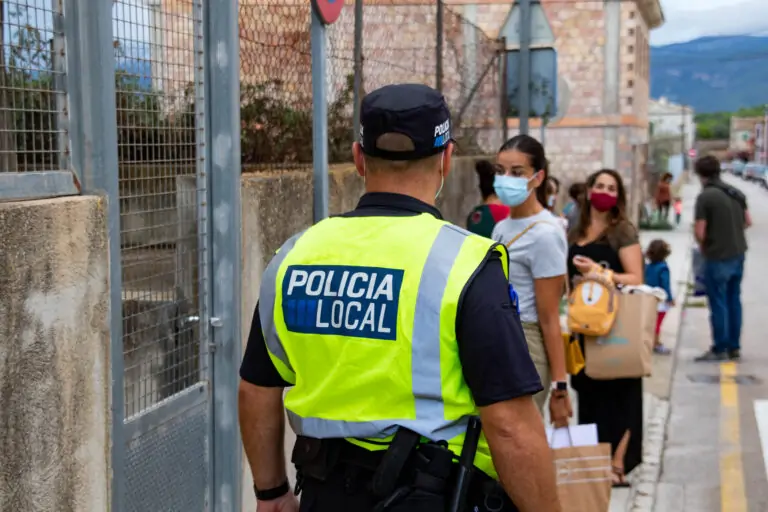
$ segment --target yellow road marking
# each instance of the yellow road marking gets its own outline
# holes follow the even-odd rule
[[[721,512],[747,512],[747,501],[745,489],[741,451],[738,389],[734,378],[737,374],[737,367],[735,363],[729,362],[720,364],[721,385],[720,450]]]

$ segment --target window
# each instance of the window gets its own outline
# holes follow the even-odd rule
[[[635,49],[634,45],[629,45],[628,48],[628,52],[631,54],[633,54]]]
[[[627,68],[628,71],[633,71],[634,69],[634,63],[628,63]]]
[[[634,36],[635,34],[635,29],[633,28],[629,28],[628,31],[628,35],[630,36]]]
[[[634,19],[635,17],[635,12],[634,10],[630,10],[629,13],[629,19]]]
[[[634,87],[634,83],[632,79],[628,80],[627,85],[628,88],[631,89]]]
[[[634,97],[631,96],[627,97],[627,105],[631,106],[632,104],[633,106],[633,98]]]

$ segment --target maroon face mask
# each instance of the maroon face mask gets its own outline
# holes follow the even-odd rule
[[[613,196],[609,194],[601,192],[593,192],[590,196],[589,200],[591,204],[597,211],[604,212],[608,211],[615,207],[617,203],[617,196]]]

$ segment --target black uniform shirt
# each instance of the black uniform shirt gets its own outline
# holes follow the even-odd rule
[[[458,307],[456,331],[460,358],[465,378],[477,406],[486,406],[502,401],[539,392],[544,388],[530,357],[519,317],[511,301],[507,280],[504,275],[499,253],[495,251],[469,282]],[[286,387],[291,386],[281,378],[267,352],[257,304],[244,357],[240,370],[240,376],[245,381],[261,387]],[[362,197],[356,209],[341,216],[347,217],[384,216],[407,216],[429,213],[438,218],[442,218],[438,209],[409,196],[386,193],[368,193]]]

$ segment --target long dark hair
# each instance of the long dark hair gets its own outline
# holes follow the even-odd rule
[[[518,151],[528,156],[530,164],[536,172],[542,171],[544,175],[540,185],[536,189],[535,195],[538,201],[543,207],[547,206],[547,186],[549,175],[549,164],[543,147],[540,142],[528,135],[523,134],[519,134],[506,141],[500,148],[498,153],[514,150]]]
[[[617,202],[610,212],[610,220],[608,228],[605,234],[612,244],[618,227],[626,226],[629,222],[626,213],[626,190],[621,176],[616,170],[610,169],[602,169],[589,176],[586,182],[587,193],[594,186],[597,180],[601,175],[606,174],[614,178],[617,185]],[[574,243],[585,238],[591,221],[591,205],[585,193],[579,204],[579,217],[575,227],[569,232],[569,242]]]
[[[482,198],[484,201],[489,197],[495,194],[494,186],[495,170],[493,164],[487,160],[480,160],[475,163],[475,168],[479,182],[479,187]]]

